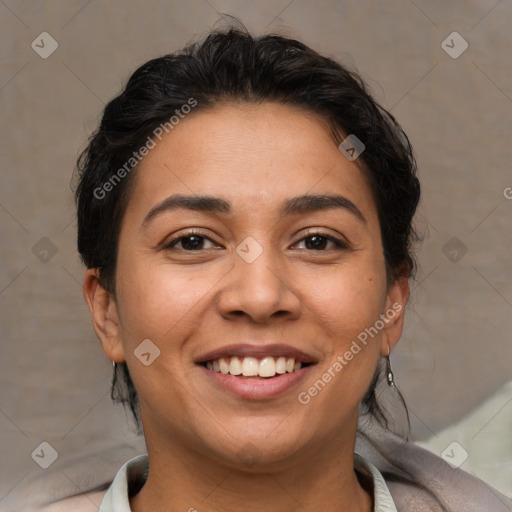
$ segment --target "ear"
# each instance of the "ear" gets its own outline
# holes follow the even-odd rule
[[[403,330],[405,309],[409,294],[409,281],[408,276],[404,275],[398,277],[389,287],[386,298],[386,308],[383,314],[382,318],[385,324],[381,341],[381,348],[380,352],[382,356],[387,356],[389,351],[393,349],[398,342],[401,336]]]
[[[117,307],[113,294],[107,291],[100,283],[98,269],[89,269],[86,273],[83,285],[83,291],[85,299],[91,313],[94,329],[101,343],[104,352],[108,358],[115,362],[120,363],[125,361],[120,335],[120,328]]]

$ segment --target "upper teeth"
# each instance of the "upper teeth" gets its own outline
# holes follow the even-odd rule
[[[271,356],[267,356],[260,359],[252,357],[247,357],[241,358],[235,356],[228,358],[220,358],[206,362],[206,367],[211,370],[225,374],[248,376],[272,377],[278,374],[290,373],[294,371],[300,370],[302,365],[300,361],[295,362],[295,358],[287,358],[283,356],[275,358]]]

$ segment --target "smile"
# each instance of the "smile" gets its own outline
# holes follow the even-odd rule
[[[294,357],[288,357],[282,356],[278,357],[270,356],[265,356],[261,358],[251,357],[241,357],[233,356],[231,357],[222,357],[207,361],[203,364],[207,369],[221,374],[243,377],[253,377],[270,378],[288,373],[292,373],[299,370],[308,364],[295,359]]]
[[[315,356],[290,345],[284,344],[266,343],[261,341],[257,343],[246,343],[226,345],[198,355],[194,361],[206,379],[218,389],[246,400],[265,400],[274,398],[292,391],[300,382],[304,381],[318,362]]]

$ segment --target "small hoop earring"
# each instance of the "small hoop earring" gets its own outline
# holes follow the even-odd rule
[[[388,344],[388,353],[386,357],[387,365],[386,374],[387,378],[387,382],[389,386],[394,386],[394,375],[391,369],[390,358],[390,348]]]

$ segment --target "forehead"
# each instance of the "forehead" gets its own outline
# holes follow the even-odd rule
[[[372,196],[365,174],[357,161],[349,161],[338,148],[331,136],[327,122],[313,112],[276,103],[256,104],[226,104],[203,110],[198,110],[182,119],[144,158],[136,172],[133,192],[128,208],[146,209],[170,195],[178,193],[216,196],[226,198],[233,206],[233,211],[261,207],[270,210],[273,205],[278,206],[290,197],[307,194],[336,193],[345,195],[371,216],[375,213]]]

